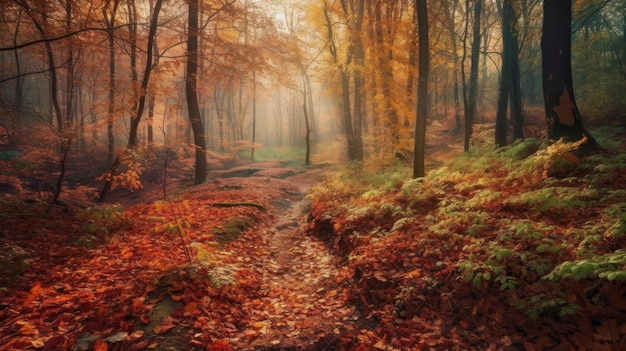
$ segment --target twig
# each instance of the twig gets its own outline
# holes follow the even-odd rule
[[[267,209],[262,205],[257,203],[247,202],[236,202],[232,203],[222,202],[217,202],[219,203],[214,203],[210,204],[211,206],[216,207],[231,207],[244,206],[253,207],[265,212]]]

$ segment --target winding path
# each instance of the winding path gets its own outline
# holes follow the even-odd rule
[[[295,349],[316,350],[333,349],[340,336],[350,332],[352,322],[361,318],[353,306],[346,303],[347,292],[337,280],[349,273],[338,264],[338,258],[332,255],[324,244],[317,239],[306,235],[305,231],[308,202],[304,197],[319,177],[307,173],[288,179],[299,187],[296,201],[284,202],[274,223],[263,228],[270,254],[262,258],[257,264],[263,267],[260,290],[268,292],[263,298],[253,301],[251,306],[246,306],[253,321],[252,326],[258,329],[258,334],[253,338],[246,338],[245,332],[230,342],[239,350],[286,350]]]

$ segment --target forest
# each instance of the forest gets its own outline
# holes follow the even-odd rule
[[[622,0],[384,0],[0,0],[0,345],[7,350],[309,350],[626,350],[626,1]]]

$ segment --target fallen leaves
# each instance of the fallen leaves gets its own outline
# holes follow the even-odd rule
[[[525,348],[529,350],[546,350],[560,345],[556,336],[570,334],[569,347],[584,349],[623,342],[626,331],[619,311],[600,310],[607,318],[595,321],[585,316],[577,326],[570,321],[557,321],[547,329],[545,338],[538,338],[541,327],[525,327],[532,342],[520,339],[510,324],[515,317],[502,299],[494,297],[473,298],[467,286],[458,279],[454,260],[466,245],[476,243],[479,239],[454,232],[435,232],[427,230],[420,221],[408,221],[392,233],[384,231],[396,221],[375,211],[363,215],[358,223],[337,212],[326,223],[319,217],[308,226],[324,225],[330,244],[346,255],[339,266],[322,242],[297,232],[297,226],[272,226],[275,212],[262,213],[254,207],[211,207],[210,203],[254,201],[271,210],[270,199],[284,198],[288,183],[229,179],[197,189],[184,201],[135,206],[126,210],[133,226],[90,249],[73,245],[68,233],[65,240],[50,240],[46,251],[28,240],[29,252],[49,252],[30,264],[21,280],[2,296],[0,312],[0,343],[14,349],[71,349],[83,341],[87,349],[137,350],[156,348],[161,340],[178,336],[191,347],[218,351],[251,348],[255,346],[307,347],[323,339],[332,340],[348,350],[463,349],[477,345],[487,348]],[[214,228],[231,219],[256,215],[259,220],[255,228],[243,232],[241,239],[221,247],[211,235]],[[607,307],[619,310],[623,307],[623,292],[616,289],[604,291]],[[194,268],[189,270],[182,248],[181,237],[164,229],[182,225]],[[165,319],[152,318],[156,308],[166,300],[178,302]],[[280,213],[285,223],[305,222],[299,211]],[[433,196],[418,212],[424,215],[437,210],[437,198]],[[81,226],[66,217],[59,227],[75,229],[73,235],[80,235]],[[313,203],[318,215],[327,211],[329,204]],[[456,223],[455,229],[466,230],[470,223]],[[55,237],[55,231],[49,230],[41,238]],[[395,206],[393,193],[386,202]],[[223,186],[227,191],[212,191]]]
[[[177,325],[179,321],[176,319],[170,316],[169,316],[165,318],[165,319],[161,324],[154,328],[154,333],[157,334],[162,334],[177,326]]]

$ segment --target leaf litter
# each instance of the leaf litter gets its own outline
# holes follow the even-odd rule
[[[569,191],[585,182],[555,181],[554,191],[571,194],[570,206],[535,190],[552,185],[541,171],[512,178],[505,170],[491,164],[489,180],[482,168],[464,173],[449,169],[433,172],[432,181],[392,179],[384,188],[350,194],[351,184],[331,179],[320,184],[327,189],[304,200],[309,188],[319,180],[323,170],[279,168],[255,163],[253,172],[239,171],[200,186],[188,188],[173,199],[106,210],[107,216],[58,213],[51,217],[36,207],[25,208],[3,201],[2,228],[11,228],[1,245],[21,255],[6,256],[20,269],[0,281],[0,343],[10,350],[145,350],[482,350],[623,349],[625,304],[621,283],[584,285],[565,279],[558,284],[560,295],[553,297],[539,277],[549,272],[558,260],[571,260],[592,246],[621,263],[616,250],[624,241],[609,237],[621,227],[608,222],[620,210],[618,191],[603,200],[616,209],[609,212],[597,206],[599,197],[587,190]],[[579,235],[575,227],[607,232],[597,240],[570,247],[566,238]],[[223,232],[227,222],[244,218],[249,225],[238,226],[229,242],[221,242],[215,233]],[[619,168],[603,181],[608,184],[624,177]],[[576,260],[563,275],[588,267]],[[213,206],[217,203],[235,204],[252,203],[256,206]],[[599,218],[598,224],[589,223],[589,217]],[[489,261],[489,269],[478,265]]]

